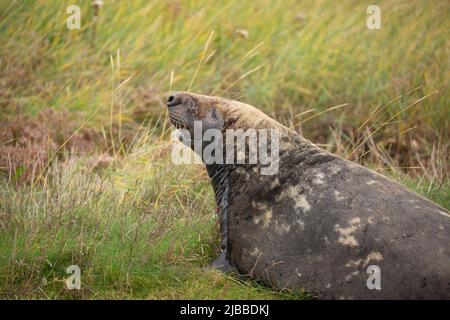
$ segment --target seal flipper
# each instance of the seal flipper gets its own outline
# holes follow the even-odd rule
[[[229,272],[235,270],[228,262],[227,255],[228,233],[228,219],[227,215],[229,186],[228,181],[228,168],[222,164],[213,164],[211,165],[207,165],[207,171],[210,177],[215,194],[216,201],[218,209],[217,212],[219,220],[221,239],[220,245],[221,251],[218,257],[211,262],[212,267],[223,272]]]
[[[235,269],[229,264],[227,259],[226,256],[226,251],[221,251],[218,257],[211,262],[211,265],[213,268],[225,273],[233,272]]]
[[[219,210],[219,219],[221,234],[221,251],[218,257],[212,261],[211,265],[213,268],[225,273],[236,271],[229,263],[227,257],[227,248],[228,230],[227,215],[227,211],[225,207],[224,210]]]

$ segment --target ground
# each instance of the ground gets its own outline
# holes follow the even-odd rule
[[[445,207],[450,209],[449,148],[450,95],[448,91],[449,31],[449,1],[380,1],[382,30],[369,30],[366,26],[368,4],[360,1],[259,1],[258,5],[245,1],[199,3],[195,1],[105,1],[100,10],[94,10],[90,1],[80,1],[81,30],[69,30],[66,25],[68,7],[73,2],[37,0],[33,2],[1,1],[0,6],[0,257],[0,298],[94,299],[99,298],[164,298],[303,299],[309,297],[302,292],[274,291],[260,284],[219,273],[206,267],[218,252],[219,237],[213,194],[203,167],[199,165],[175,165],[170,161],[171,143],[165,100],[170,90],[187,90],[237,99],[256,106],[326,149],[392,177]],[[74,264],[81,268],[82,290],[69,290],[65,288],[66,268]]]

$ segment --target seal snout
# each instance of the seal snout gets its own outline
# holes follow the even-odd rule
[[[167,103],[167,107],[172,107],[180,104],[181,102],[181,98],[179,93],[175,92],[176,93],[172,93],[168,98]]]

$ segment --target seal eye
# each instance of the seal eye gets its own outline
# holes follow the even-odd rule
[[[216,108],[212,108],[211,111],[211,115],[213,119],[217,119],[218,118]]]

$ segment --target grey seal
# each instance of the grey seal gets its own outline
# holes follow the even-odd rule
[[[275,129],[280,132],[278,173],[271,175],[261,175],[261,164],[213,163],[206,165],[216,197],[222,238],[221,243],[222,252],[212,264],[226,271],[232,269],[275,288],[303,289],[322,299],[450,299],[450,216],[447,210],[380,174],[321,149],[294,131],[282,125],[253,106],[236,101],[186,92],[174,92],[168,99],[170,121],[175,127],[192,132],[195,121],[200,121],[204,128],[215,128],[224,133],[228,129]]]

